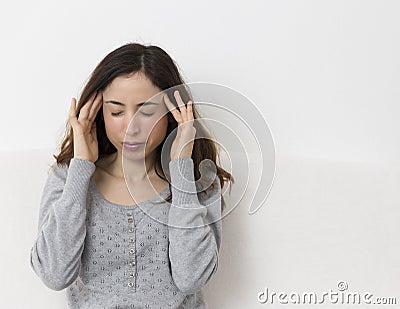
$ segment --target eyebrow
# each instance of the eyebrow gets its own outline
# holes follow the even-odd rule
[[[145,101],[147,102],[142,102],[137,104],[137,106],[141,106],[154,105],[158,105],[158,103],[149,101]],[[122,103],[117,101],[112,100],[108,100],[104,102],[107,103],[111,103],[117,105],[124,106],[126,105]]]

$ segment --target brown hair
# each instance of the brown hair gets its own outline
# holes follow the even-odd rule
[[[137,43],[128,43],[111,52],[99,63],[92,73],[82,92],[77,104],[77,117],[83,106],[90,98],[94,92],[104,90],[116,77],[128,75],[138,72],[142,73],[157,87],[166,92],[172,102],[176,106],[172,91],[167,90],[172,87],[176,90],[177,86],[184,102],[186,102],[190,99],[194,102],[188,90],[184,85],[184,82],[173,59],[160,47],[152,45],[147,46]],[[217,164],[216,159],[220,160],[215,141],[212,140],[206,130],[199,121],[195,121],[196,135],[204,136],[208,138],[197,138],[194,142],[192,154],[195,180],[200,179],[199,164],[205,159],[209,159],[216,165],[216,172],[221,184],[221,189],[226,181],[234,182],[233,176]],[[117,150],[109,140],[106,134],[103,113],[101,108],[95,118],[97,129],[97,136],[99,151],[99,158],[116,152]],[[65,134],[62,139],[59,155],[52,155],[56,160],[55,164],[59,165],[64,163],[69,164],[74,155],[73,133],[69,120],[66,125]],[[165,140],[157,148],[158,155],[155,170],[158,176],[167,181],[162,171],[161,160],[161,150],[164,144]],[[178,124],[172,114],[168,112],[168,125],[166,137],[173,133]],[[199,119],[200,115],[196,109],[196,105],[193,102],[193,113],[194,119]],[[226,206],[225,205],[222,195],[222,212]],[[171,201],[171,193],[166,201]]]

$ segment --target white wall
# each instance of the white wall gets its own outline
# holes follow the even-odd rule
[[[39,200],[47,169],[66,122],[71,96],[77,97],[92,70],[108,52],[129,41],[161,46],[175,59],[188,82],[211,82],[225,85],[246,95],[263,114],[274,136],[277,165],[275,181],[267,202],[255,215],[248,215],[248,196],[225,220],[220,269],[205,290],[211,308],[260,308],[268,305],[257,303],[257,294],[266,287],[276,292],[314,292],[334,290],[338,281],[345,280],[351,292],[369,292],[378,297],[396,297],[400,304],[400,228],[398,224],[400,171],[399,83],[400,79],[399,2],[371,0],[323,1],[209,1],[187,2],[173,0],[148,2],[116,1],[24,1],[9,3],[0,11],[2,109],[0,157],[1,171],[2,223],[0,227],[3,242],[0,251],[2,281],[0,308],[66,308],[64,293],[48,290],[29,269],[29,251],[36,235]],[[287,304],[268,306],[290,308],[299,306]],[[237,192],[232,189],[233,195],[225,198],[234,202]]]

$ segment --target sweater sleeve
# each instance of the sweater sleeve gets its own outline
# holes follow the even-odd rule
[[[220,248],[222,232],[221,215],[221,187],[219,178],[215,175],[213,180],[214,188],[210,187],[207,191],[205,197],[202,192],[198,198],[194,177],[194,163],[192,158],[177,158],[169,162],[169,166],[171,178],[172,204],[170,208],[168,216],[169,240],[169,255],[171,266],[171,274],[176,285],[184,294],[193,294],[201,289],[210,279],[212,275],[216,272],[218,265],[218,253]]]
[[[78,158],[72,158],[68,167],[65,163],[61,166],[52,168],[48,176],[41,196],[37,237],[30,253],[30,263],[31,267],[47,287],[56,291],[63,290],[75,281],[79,274],[81,264],[80,259],[84,248],[84,244],[86,233],[86,205],[89,180],[95,169],[95,164],[90,161]]]

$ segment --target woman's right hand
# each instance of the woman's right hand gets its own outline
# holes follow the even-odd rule
[[[76,103],[76,99],[72,97],[69,118],[73,131],[74,157],[88,160],[94,163],[98,158],[98,144],[96,130],[96,122],[94,121],[98,111],[102,105],[102,93],[99,91],[93,93],[89,100],[84,105],[80,110],[79,119],[77,118]]]

